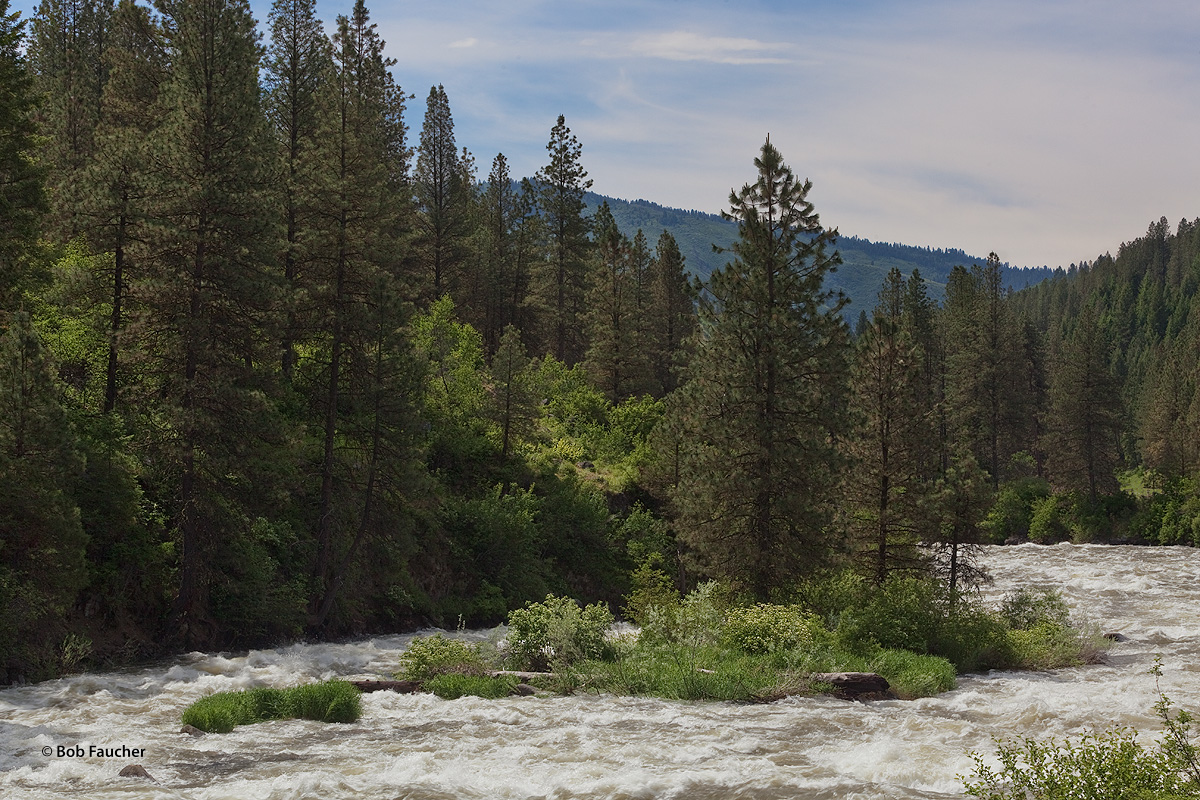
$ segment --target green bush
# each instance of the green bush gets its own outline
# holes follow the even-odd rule
[[[585,659],[602,659],[606,652],[605,633],[615,620],[605,604],[593,604],[581,609],[577,601],[570,598],[547,595],[545,602],[531,603],[510,613],[508,623],[507,649],[509,660],[516,669],[547,670],[552,663],[561,667]]]
[[[1045,479],[1034,477],[1024,477],[1007,483],[1002,486],[993,505],[982,524],[992,542],[1002,543],[1011,537],[1025,538],[1029,537],[1033,513],[1032,508],[1034,502],[1050,497],[1052,488]]]
[[[1027,630],[1044,624],[1065,627],[1069,624],[1069,610],[1061,594],[1055,590],[1047,588],[1020,588],[1004,596],[1000,608],[1001,616],[1010,627],[1016,630]]]
[[[735,608],[729,612],[724,623],[722,634],[726,644],[744,653],[751,654],[765,654],[794,648],[812,643],[812,627],[816,619],[795,606],[785,606],[761,603],[754,606]]]
[[[1085,736],[1076,743],[1039,742],[1027,738],[1020,742],[997,742],[1000,770],[991,769],[979,754],[971,754],[975,762],[973,780],[965,780],[965,793],[982,800],[1152,800],[1198,796],[1194,786],[1184,780],[1169,755],[1161,750],[1148,750],[1139,745],[1134,730],[1118,728],[1095,736]]]
[[[327,722],[346,723],[356,721],[361,715],[360,691],[346,681],[332,680],[319,683],[299,686],[286,689],[260,688],[242,691],[217,693],[200,699],[187,708],[182,715],[182,723],[209,732],[230,732],[235,726],[275,719],[299,718]]]
[[[849,652],[868,653],[875,647],[946,657],[960,671],[969,671],[996,664],[1005,645],[1005,627],[999,619],[939,583],[924,578],[890,578],[864,605],[843,611],[836,633],[838,645]]]
[[[517,684],[516,678],[508,676],[493,677],[481,675],[472,675],[451,673],[437,674],[426,682],[423,688],[443,699],[451,700],[466,696],[475,696],[487,699],[497,699],[511,695]]]
[[[1071,532],[1064,517],[1066,499],[1052,496],[1033,501],[1029,535],[1033,541],[1043,544],[1051,544],[1071,540]]]
[[[663,643],[694,648],[718,644],[730,604],[728,589],[711,580],[698,586],[680,601],[649,606],[646,610],[642,624],[642,641],[649,645]]]
[[[478,647],[456,639],[449,639],[439,633],[432,636],[415,638],[400,656],[400,669],[395,675],[401,679],[423,682],[439,675],[454,673],[473,675],[483,675],[488,669]]]

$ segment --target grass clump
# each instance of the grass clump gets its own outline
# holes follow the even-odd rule
[[[241,691],[217,693],[197,700],[183,712],[182,722],[207,732],[228,733],[236,726],[276,719],[308,719],[326,722],[347,723],[356,721],[361,715],[360,691],[346,681],[332,680],[284,689],[262,688]]]
[[[434,676],[424,683],[424,689],[443,699],[451,700],[466,696],[475,696],[487,699],[496,699],[512,695],[518,681],[510,676],[493,677],[482,675],[474,675],[450,673],[445,673]]]

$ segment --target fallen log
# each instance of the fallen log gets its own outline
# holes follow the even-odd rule
[[[844,699],[861,699],[890,697],[890,684],[886,679],[876,673],[846,672],[839,673],[812,673],[809,678],[815,682],[831,684],[835,689],[834,694]]]

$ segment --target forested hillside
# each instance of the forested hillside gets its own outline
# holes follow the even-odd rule
[[[927,283],[931,295],[938,303],[942,300],[950,271],[957,265],[983,264],[987,257],[973,256],[957,249],[938,249],[893,243],[879,243],[843,234],[838,238],[838,248],[843,264],[826,276],[826,288],[845,293],[850,301],[843,310],[847,320],[855,321],[860,312],[869,312],[879,288],[893,268],[907,275],[917,268]],[[584,196],[590,209],[598,209],[601,203],[607,203],[619,227],[626,235],[633,236],[637,230],[652,231],[663,229],[670,231],[685,258],[690,273],[704,280],[729,259],[727,253],[714,253],[713,246],[727,250],[737,238],[736,224],[717,215],[669,208],[644,200],[626,201],[589,192]],[[1001,264],[1003,282],[1006,287],[1016,290],[1038,283],[1054,273],[1050,268],[1016,268]]]
[[[261,26],[244,0],[43,3],[29,26],[0,3],[0,348],[0,681],[34,679],[77,667],[120,664],[172,650],[231,647],[431,625],[487,624],[550,592],[626,608],[716,579],[735,596],[790,600],[831,575],[848,574],[879,589],[907,577],[948,603],[974,581],[972,545],[1009,538],[1196,542],[1200,529],[1192,472],[1196,467],[1196,226],[1160,230],[1109,257],[1013,296],[998,257],[946,267],[958,254],[839,239],[823,225],[803,182],[769,142],[746,156],[748,184],[731,201],[724,258],[702,270],[682,250],[678,236],[705,239],[712,218],[667,210],[630,231],[616,202],[588,211],[586,150],[562,117],[547,121],[546,163],[532,176],[511,176],[504,154],[489,156],[486,176],[455,140],[451,101],[443,87],[402,87],[362,0],[324,32],[310,0],[277,0]],[[875,265],[852,291],[864,312],[852,337],[833,272],[846,277],[852,252]]]

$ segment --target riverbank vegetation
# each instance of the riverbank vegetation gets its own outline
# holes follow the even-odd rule
[[[341,723],[355,722],[361,715],[360,691],[345,681],[331,680],[282,689],[266,687],[247,690],[215,693],[197,701],[182,712],[182,723],[206,732],[228,733],[235,727],[271,720],[302,719]]]
[[[1149,747],[1138,742],[1136,732],[1127,728],[1116,727],[1072,742],[1042,741],[1027,737],[1019,741],[997,740],[998,769],[980,754],[972,753],[975,764],[973,775],[964,780],[966,793],[981,800],[1176,800],[1200,797],[1200,756],[1190,734],[1192,718],[1188,712],[1174,709],[1172,702],[1160,691],[1154,710],[1164,728],[1157,742]],[[1157,659],[1150,674],[1161,677],[1161,659]]]
[[[754,603],[713,582],[703,583],[684,597],[668,597],[642,608],[635,629],[616,630],[607,607],[597,604],[582,608],[570,599],[552,596],[510,613],[508,626],[492,641],[473,644],[439,634],[414,640],[402,657],[399,678],[424,684],[424,689],[444,697],[507,695],[517,680],[510,676],[493,677],[502,669],[537,672],[533,680],[546,690],[567,693],[588,692],[662,697],[667,699],[760,702],[830,690],[819,676],[830,673],[858,672],[879,674],[888,681],[895,696],[912,699],[954,689],[956,673],[994,669],[1047,669],[1095,662],[1107,644],[1099,632],[1072,623],[1062,598],[1052,591],[1018,591],[1008,596],[998,608],[986,608],[970,598],[950,595],[939,582],[893,577],[880,588],[849,572],[809,583],[792,604]]]
[[[434,85],[415,114],[362,0],[325,30],[309,0],[275,0],[266,21],[267,47],[245,0],[42,3],[28,26],[0,3],[0,466],[0,683],[116,665],[174,650],[241,647],[431,625],[492,625],[552,593],[648,623],[714,580],[744,607],[803,608],[803,629],[869,664],[874,644],[967,665],[990,650],[960,643],[971,623],[979,543],[1028,540],[1196,544],[1200,537],[1196,385],[1200,344],[1200,223],[1153,224],[1146,237],[1016,295],[1004,290],[999,257],[953,269],[940,304],[922,274],[893,271],[852,331],[826,278],[839,266],[837,230],[822,223],[802,181],[767,140],[725,213],[739,234],[707,281],[694,281],[670,230],[622,231],[606,206],[587,214],[583,146],[561,116],[550,125],[545,166],[523,179],[496,153],[485,176],[457,142],[446,89]],[[680,655],[652,635],[621,662],[631,683]],[[888,603],[926,595],[943,620],[917,632]],[[1012,634],[1006,646],[1056,655],[1037,633]],[[746,664],[797,648],[743,654]]]

